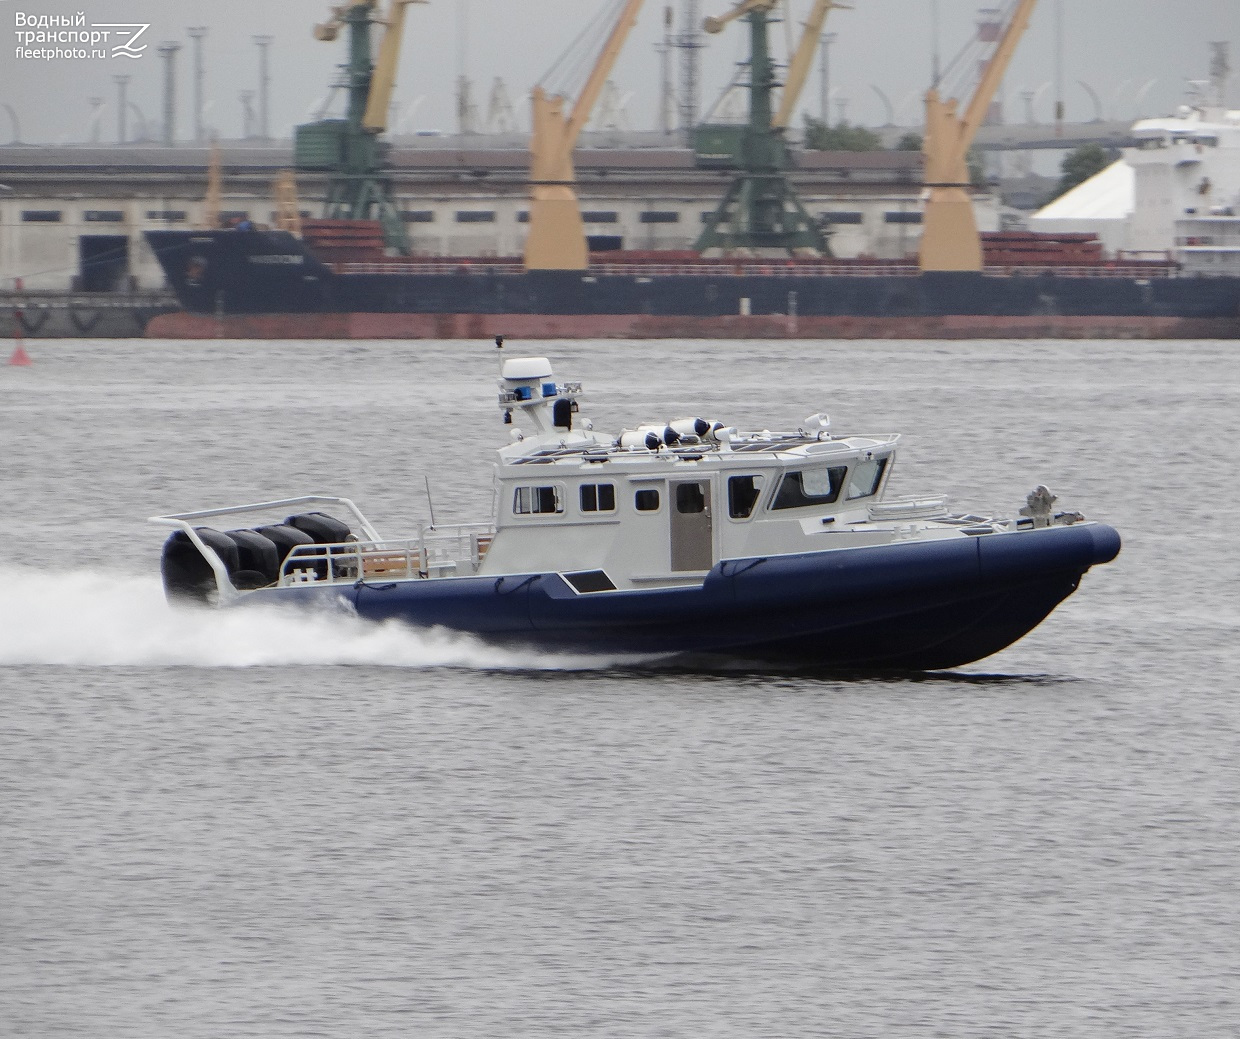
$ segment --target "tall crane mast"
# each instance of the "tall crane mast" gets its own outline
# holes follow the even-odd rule
[[[1037,0],[1020,0],[998,43],[962,116],[957,115],[958,101],[954,99],[942,100],[934,86],[926,94],[926,131],[924,139],[926,200],[920,251],[920,268],[924,271],[981,271],[983,264],[983,252],[969,193],[970,181],[967,164],[968,153],[1011,61],[1020,38],[1027,28]]]
[[[809,70],[824,21],[832,8],[844,6],[831,0],[817,0],[789,66],[788,76],[778,110],[773,109],[773,96],[777,85],[768,42],[769,15],[779,0],[742,0],[721,17],[709,17],[703,22],[706,33],[719,33],[732,21],[745,17],[750,27],[749,120],[740,133],[734,156],[738,169],[727,194],[713,213],[709,215],[695,246],[699,251],[748,252],[767,250],[829,254],[827,241],[791,186],[787,173],[792,163],[784,134]],[[717,128],[703,127],[703,135]]]
[[[530,142],[531,205],[524,260],[526,270],[580,270],[588,267],[588,247],[576,192],[572,152],[607,81],[626,39],[636,22],[643,0],[627,0],[585,84],[569,112],[565,113],[567,99],[559,95],[550,95],[539,85],[532,92],[532,130]]]
[[[300,170],[326,170],[330,176],[323,214],[328,218],[378,219],[382,226],[385,245],[402,253],[409,253],[409,244],[403,221],[392,200],[388,184],[383,175],[384,144],[379,137],[386,128],[400,50],[406,6],[429,0],[390,0],[386,15],[378,14],[378,0],[355,0],[333,8],[331,19],[316,26],[313,35],[321,41],[335,41],[342,28],[348,30],[349,58],[346,68],[347,112],[344,119],[324,119],[298,126],[295,132],[295,165]],[[372,58],[371,25],[384,26],[376,58]]]

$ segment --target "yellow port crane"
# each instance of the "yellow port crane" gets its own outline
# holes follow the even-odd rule
[[[567,98],[549,94],[539,85],[532,92],[532,130],[530,142],[531,209],[523,263],[527,270],[580,270],[588,267],[588,249],[575,186],[572,152],[625,42],[644,0],[627,0],[585,84],[566,117]]]
[[[363,127],[379,133],[386,130],[400,52],[406,8],[412,3],[427,3],[429,0],[392,0],[387,14],[385,31],[381,39],[372,77],[367,105],[363,117]]]
[[[1010,62],[1020,38],[1028,26],[1036,0],[1019,0],[963,116],[957,116],[957,99],[941,100],[936,86],[926,94],[926,131],[924,140],[926,200],[920,251],[920,268],[924,271],[980,271],[983,266],[983,252],[969,193],[970,183],[966,157]]]
[[[772,120],[772,126],[786,128],[800,96],[815,56],[825,22],[832,9],[852,9],[847,5],[830,0],[816,0],[804,27],[798,45],[789,62],[784,86],[779,106]]]

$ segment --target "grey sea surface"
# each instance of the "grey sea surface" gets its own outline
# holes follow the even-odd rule
[[[0,1035],[42,1037],[613,1037],[1240,1036],[1240,572],[1236,542],[1240,352],[1220,342],[510,342],[506,353],[549,355],[559,378],[585,382],[588,414],[601,430],[691,414],[759,428],[795,428],[812,412],[829,411],[835,430],[904,433],[893,494],[948,493],[958,507],[1014,513],[1035,483],[1048,483],[1064,506],[1118,527],[1125,549],[1021,643],[962,671],[916,677],[841,677],[534,655],[446,634],[276,611],[176,612],[164,605],[157,572],[162,533],[146,516],[316,492],[352,496],[381,531],[396,537],[427,517],[427,478],[440,524],[490,515],[492,450],[508,437],[495,406],[496,351],[488,343],[33,342],[31,367],[0,369]]]

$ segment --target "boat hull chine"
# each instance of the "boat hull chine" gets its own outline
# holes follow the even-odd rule
[[[346,594],[359,616],[376,621],[399,621],[421,628],[438,627],[472,634],[490,641],[574,652],[655,656],[724,656],[805,668],[931,670],[955,667],[992,655],[1034,629],[1076,586],[1089,567],[1113,559],[1120,547],[1115,530],[1097,523],[1039,530],[956,537],[794,555],[731,560],[716,565],[700,583],[650,589],[579,593],[557,573],[360,583]],[[268,601],[281,597],[279,588],[256,594]]]

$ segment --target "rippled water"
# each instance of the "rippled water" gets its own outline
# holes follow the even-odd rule
[[[156,578],[161,532],[143,519],[162,512],[318,491],[351,495],[389,533],[426,516],[426,473],[440,523],[490,511],[490,451],[504,434],[493,406],[494,348],[470,343],[36,343],[31,369],[0,368],[0,712],[0,1036],[1236,1036],[1240,952],[1239,577],[1233,532],[1240,369],[1234,345],[1211,343],[552,343],[509,346],[552,356],[559,377],[584,379],[600,429],[691,412],[776,429],[827,409],[837,429],[905,432],[895,492],[949,491],[960,506],[1011,511],[1043,481],[1070,507],[1119,527],[1126,547],[1025,641],[962,672],[899,680],[685,670],[498,651],[468,639],[327,617],[171,613]]]

